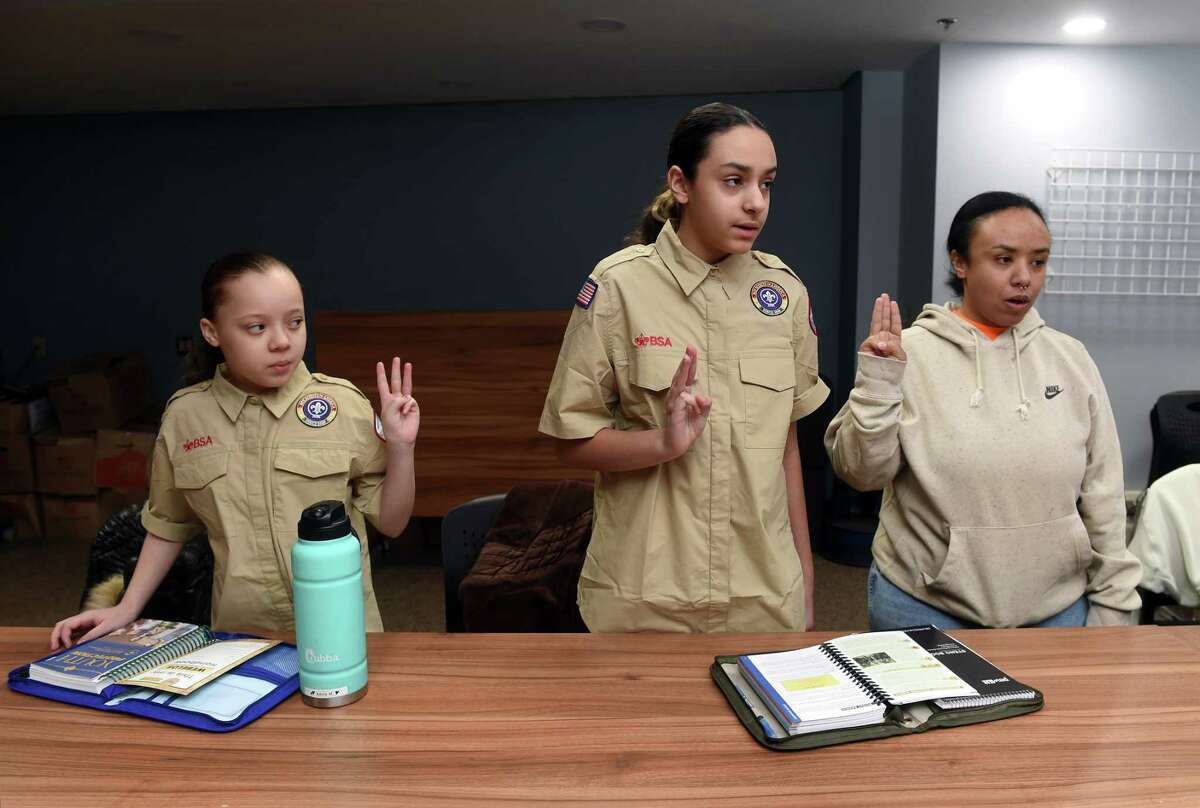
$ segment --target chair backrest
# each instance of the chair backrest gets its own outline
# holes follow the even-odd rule
[[[1150,414],[1153,445],[1150,470],[1147,487],[1160,477],[1182,466],[1200,462],[1200,391],[1178,391],[1160,396]]]
[[[450,510],[442,520],[441,543],[444,583],[446,626],[448,632],[464,632],[462,609],[458,588],[478,557],[488,532],[495,520],[505,500],[505,494],[496,494],[471,500]]]

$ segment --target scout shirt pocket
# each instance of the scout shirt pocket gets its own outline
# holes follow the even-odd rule
[[[176,459],[173,463],[174,487],[182,493],[192,511],[207,525],[226,524],[230,515],[221,513],[222,508],[229,502],[227,474],[231,452],[219,451],[196,456]]]
[[[959,606],[960,613],[975,622],[1005,627],[1016,627],[1038,621],[1058,612],[1078,598],[1082,590],[1081,584],[1091,560],[1091,546],[1087,531],[1078,513],[1040,523],[1011,527],[949,527],[949,548],[936,577],[923,570],[922,575],[927,588]]]
[[[665,426],[667,422],[665,405],[668,390],[682,358],[682,352],[640,351],[623,359],[617,358],[614,364],[619,384],[618,426],[622,429],[651,429]]]
[[[780,449],[785,445],[790,425],[790,416],[793,404],[793,392],[796,382],[794,358],[790,351],[775,351],[742,356],[738,362],[745,405],[744,410],[745,447],[750,448]]]
[[[301,512],[311,505],[324,500],[347,502],[351,457],[348,449],[336,447],[279,447],[275,453],[271,486],[273,510],[277,531],[283,536],[294,536]]]

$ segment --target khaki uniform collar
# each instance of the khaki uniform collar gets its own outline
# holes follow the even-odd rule
[[[686,296],[690,296],[714,269],[727,269],[733,271],[743,268],[753,261],[750,253],[738,254],[731,254],[715,265],[708,264],[697,257],[681,243],[671,221],[666,221],[654,245],[656,250]]]
[[[258,397],[275,418],[280,418],[288,411],[298,395],[311,382],[311,375],[302,360],[286,384],[264,395]],[[222,409],[232,422],[236,422],[250,394],[236,387],[227,377],[227,366],[223,363],[218,366],[210,389]]]

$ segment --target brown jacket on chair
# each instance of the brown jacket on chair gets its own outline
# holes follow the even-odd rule
[[[591,532],[593,486],[582,482],[564,481],[555,483],[534,483],[517,485],[509,492],[476,562],[460,586],[464,624],[468,631],[549,632],[587,632],[576,603],[578,579]]]

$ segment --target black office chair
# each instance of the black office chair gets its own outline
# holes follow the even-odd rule
[[[498,494],[478,498],[458,506],[448,512],[442,520],[441,533],[441,544],[444,584],[446,632],[465,632],[461,600],[459,596],[459,586],[471,569],[485,542],[486,536],[500,511],[505,500],[506,494]]]
[[[146,533],[140,519],[142,505],[130,505],[111,516],[99,530],[90,550],[84,588],[80,598],[81,609],[88,602],[89,594],[94,594],[91,607],[114,605],[127,587],[136,565]],[[202,534],[186,544],[163,580],[142,611],[141,617],[208,625],[211,617],[211,601],[213,570],[213,557],[206,533]]]
[[[1150,419],[1153,443],[1149,477],[1147,487],[1160,477],[1182,466],[1200,462],[1200,391],[1177,391],[1160,396],[1150,413]]]

